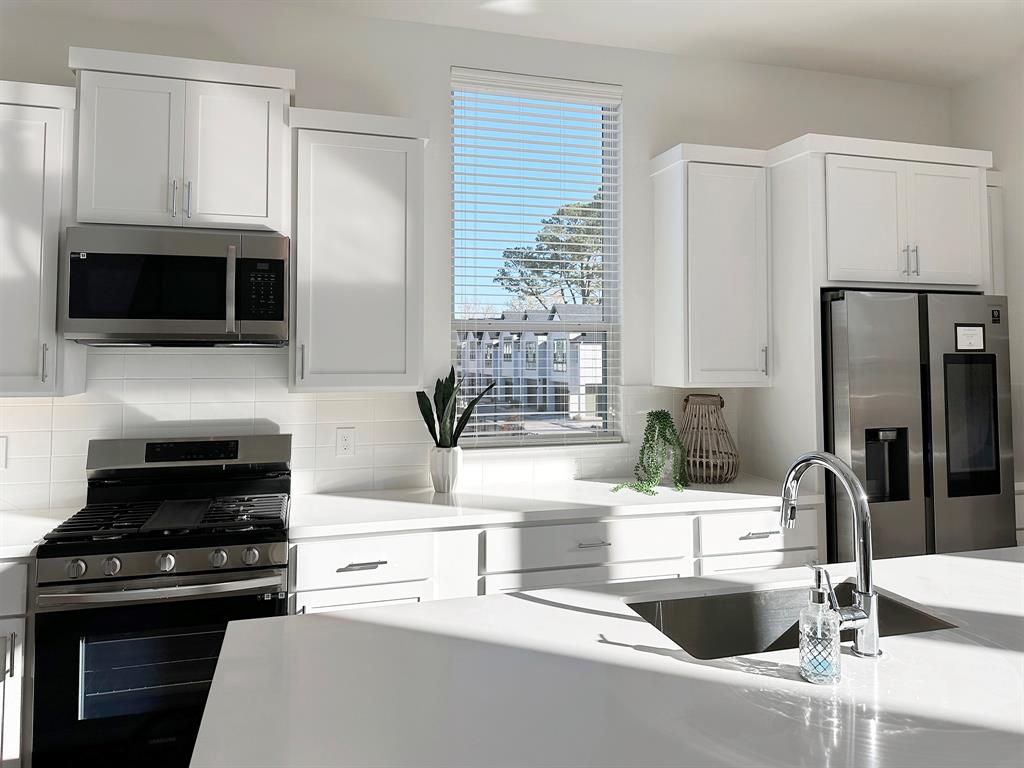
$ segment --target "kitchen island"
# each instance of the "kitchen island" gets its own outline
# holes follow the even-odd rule
[[[323,614],[237,622],[229,625],[192,761],[193,768],[226,766],[816,766],[869,768],[873,766],[1020,766],[1024,752],[1024,547],[876,561],[875,586],[958,626],[952,629],[882,638],[883,658],[869,661],[844,652],[842,679],[835,687],[813,686],[798,677],[796,649],[714,660],[695,659],[637,615],[627,603],[809,584],[806,568],[575,589],[556,589]],[[850,578],[853,565],[828,566],[835,580]]]

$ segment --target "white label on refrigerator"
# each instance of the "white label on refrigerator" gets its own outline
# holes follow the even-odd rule
[[[956,328],[956,351],[984,351],[985,347],[985,329],[983,325],[958,325]]]

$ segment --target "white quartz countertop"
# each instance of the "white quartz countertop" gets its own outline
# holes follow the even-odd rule
[[[876,584],[883,593],[897,593],[959,626],[953,629],[882,638],[883,658],[872,661],[844,653],[841,683],[816,687],[798,678],[796,649],[706,662],[694,659],[632,612],[626,601],[808,584],[806,569],[615,585],[598,589],[558,589],[321,614],[236,622],[229,625],[192,760],[193,768],[226,766],[681,766],[874,768],[1020,766],[1024,748],[1024,548],[877,561]],[[849,564],[829,567],[840,580],[853,572]]]
[[[388,532],[606,518],[666,513],[703,514],[725,511],[779,507],[781,482],[742,474],[734,483],[711,486],[692,486],[680,492],[668,487],[661,487],[657,495],[650,496],[628,489],[612,492],[617,480],[577,480],[528,487],[520,491],[502,489],[500,494],[472,493],[438,494],[428,489],[297,495],[292,498],[288,537],[293,541],[315,538]],[[823,496],[801,496],[801,504],[823,503]]]
[[[32,555],[37,544],[41,541],[43,536],[72,515],[78,509],[64,508],[49,508],[34,510],[0,510],[0,560],[28,558]]]

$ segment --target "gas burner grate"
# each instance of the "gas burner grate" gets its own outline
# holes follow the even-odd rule
[[[145,535],[141,528],[160,507],[161,501],[89,504],[43,537],[50,542],[115,540]],[[209,509],[198,523],[182,533],[233,532],[280,529],[284,527],[289,494],[262,494],[218,497],[213,500]]]

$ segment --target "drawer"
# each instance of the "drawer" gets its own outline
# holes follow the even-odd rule
[[[669,559],[689,555],[692,551],[692,517],[658,517],[579,524],[541,526],[511,529],[492,529],[485,532],[485,572],[492,573],[646,560]]]
[[[734,572],[762,570],[778,568],[794,567],[809,563],[818,563],[817,549],[803,549],[800,550],[775,551],[701,558],[699,563],[700,575],[704,576]]]
[[[664,561],[626,563],[577,568],[490,575],[484,578],[484,594],[565,586],[605,584],[610,583],[693,576],[693,562],[688,557]]]
[[[294,590],[299,591],[428,579],[433,575],[434,565],[433,535],[429,534],[406,535],[358,538],[296,544],[294,568]]]
[[[5,562],[0,564],[0,616],[11,616],[24,615],[26,611],[28,566],[24,563]]]
[[[818,509],[805,507],[797,512],[796,526],[791,529],[783,529],[780,524],[780,512],[776,510],[710,515],[700,516],[700,555],[706,555],[817,547],[817,523]]]
[[[430,580],[332,589],[296,593],[295,598],[295,614],[311,614],[386,605],[396,605],[421,602],[433,599],[433,585]]]

